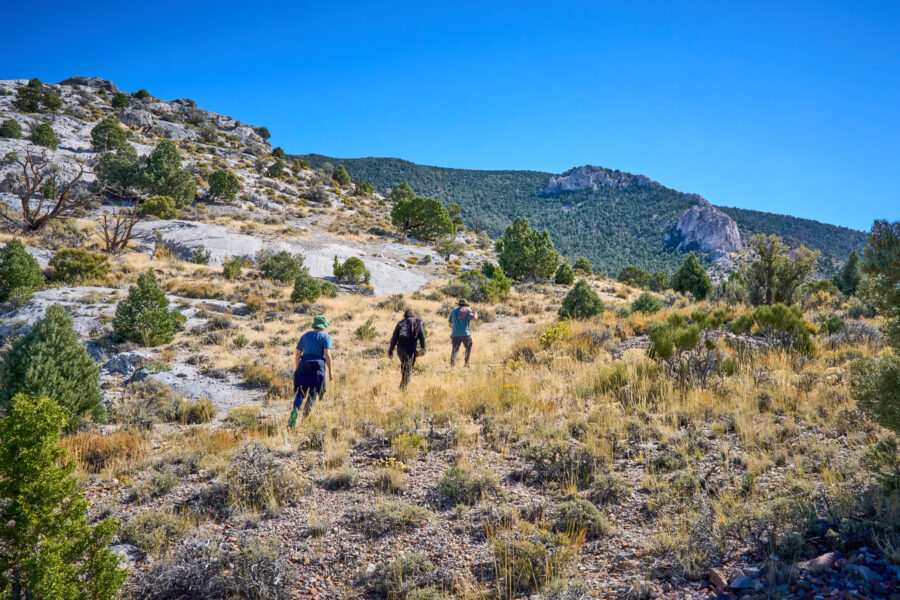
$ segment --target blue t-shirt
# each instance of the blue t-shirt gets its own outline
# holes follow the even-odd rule
[[[474,311],[467,307],[458,307],[451,312],[448,320],[452,326],[451,337],[457,337],[470,336],[469,322],[474,318]]]
[[[332,349],[332,341],[330,335],[320,330],[311,330],[302,335],[297,345],[297,349],[302,351],[302,359],[307,360],[324,360],[324,349]]]

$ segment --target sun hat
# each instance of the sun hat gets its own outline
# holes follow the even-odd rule
[[[468,302],[464,299],[459,299],[458,304],[460,306],[468,306]]]
[[[324,315],[317,315],[313,320],[312,324],[312,328],[320,329],[324,329],[330,326],[330,323]]]

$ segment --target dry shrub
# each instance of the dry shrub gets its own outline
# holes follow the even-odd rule
[[[552,483],[560,485],[574,484],[580,488],[593,482],[596,472],[604,463],[603,457],[581,443],[570,443],[560,440],[551,440],[532,444],[526,450],[525,459],[529,466],[526,473],[527,478],[542,483]]]
[[[502,531],[493,536],[493,544],[494,566],[498,581],[498,587],[502,597],[513,598],[539,591],[552,581],[564,575],[571,561],[582,538],[574,538],[561,534],[554,534],[526,522],[518,522],[514,528]]]
[[[297,574],[281,550],[273,541],[250,537],[237,540],[236,550],[230,550],[216,539],[202,538],[189,540],[169,559],[155,564],[152,569],[138,579],[135,589],[135,596],[147,600],[180,600],[188,597],[194,600],[217,600],[223,598],[248,598],[258,600],[288,600]]]
[[[126,463],[143,457],[147,448],[147,443],[145,439],[137,435],[123,431],[118,431],[105,435],[95,431],[88,431],[74,434],[63,439],[62,444],[71,457],[75,458],[81,468],[87,471],[96,473],[109,466],[114,466]]]
[[[459,466],[453,466],[448,469],[439,483],[439,490],[442,496],[455,504],[473,504],[481,500],[488,495],[497,491],[499,487],[496,475],[490,472],[478,473],[473,473]]]
[[[374,508],[360,511],[351,516],[350,520],[358,530],[371,537],[380,537],[392,533],[407,532],[422,526],[428,519],[429,513],[427,509],[415,505],[391,501],[384,501],[377,504]]]
[[[281,507],[293,501],[300,493],[301,487],[297,477],[275,453],[255,442],[249,442],[244,444],[232,458],[225,475],[225,484],[228,490],[229,502],[232,506],[239,508],[252,508],[277,513]]]
[[[182,516],[166,511],[149,510],[135,516],[123,529],[122,533],[123,541],[132,544],[146,554],[156,557],[183,537],[192,529],[192,523]]]
[[[167,292],[176,296],[195,299],[225,299],[225,291],[221,286],[210,282],[181,282],[169,281],[166,286]]]

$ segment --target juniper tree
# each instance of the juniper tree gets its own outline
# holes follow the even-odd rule
[[[351,184],[352,180],[349,174],[341,163],[335,170],[332,175],[332,179],[338,183],[342,186],[346,186]]]
[[[156,346],[170,342],[174,337],[181,315],[175,310],[168,309],[169,302],[151,270],[139,277],[137,285],[130,288],[128,297],[118,305],[113,322],[114,331],[118,339],[139,343],[145,346]]]
[[[568,293],[564,299],[558,313],[561,318],[581,320],[585,320],[602,313],[604,309],[604,304],[597,294],[584,279],[580,279]]]
[[[209,180],[209,194],[214,197],[224,200],[234,200],[241,187],[237,176],[226,170],[220,169],[210,175]]]
[[[553,244],[547,231],[540,232],[531,229],[530,224],[527,218],[517,217],[512,225],[507,228],[505,234],[495,242],[495,247],[500,265],[508,276],[513,280],[534,279],[549,279],[555,272],[560,261],[559,254],[555,251]]]
[[[58,147],[59,140],[50,123],[46,122],[42,122],[34,127],[29,138],[34,144],[54,150]]]
[[[0,494],[0,506],[0,596],[16,600],[46,598],[73,600],[113,600],[127,577],[127,572],[119,567],[117,556],[108,549],[117,528],[117,522],[107,519],[92,527],[88,524],[87,512],[88,504],[72,476],[74,462],[65,460],[65,451],[59,446],[60,428],[66,417],[65,411],[51,399],[20,394],[12,397],[6,415],[0,422]]]
[[[15,119],[5,119],[0,125],[0,138],[5,138],[20,139],[22,134],[22,129],[20,124]]]
[[[671,277],[670,284],[674,290],[682,293],[689,292],[698,300],[704,300],[712,288],[711,280],[692,251],[685,260],[680,269]]]
[[[92,147],[98,151],[106,151],[114,149],[126,143],[127,133],[125,129],[120,126],[118,119],[111,117],[107,117],[100,121],[97,125],[92,128],[91,133]]]
[[[574,272],[571,266],[566,261],[562,261],[556,271],[554,280],[556,284],[565,285],[572,285],[574,281]]]
[[[55,304],[47,308],[44,318],[37,322],[28,333],[14,339],[11,345],[3,354],[0,366],[0,406],[8,407],[13,397],[19,393],[50,397],[66,411],[68,427],[76,425],[89,412],[97,421],[105,420],[105,410],[99,385],[99,368],[90,356],[73,329],[73,321],[61,305]]]
[[[189,171],[181,167],[182,158],[173,141],[165,139],[159,143],[147,159],[139,179],[139,185],[145,192],[156,195],[170,196],[176,201],[176,205],[179,209],[192,202],[196,193],[196,185]]]
[[[291,302],[315,302],[322,293],[322,289],[319,283],[304,270],[296,279],[294,283],[294,287],[291,296]]]

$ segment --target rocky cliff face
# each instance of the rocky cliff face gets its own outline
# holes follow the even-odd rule
[[[734,252],[743,248],[737,224],[727,215],[702,198],[698,196],[698,204],[689,208],[680,217],[676,225],[676,230],[684,237],[678,247],[683,248],[695,242],[702,249],[723,252]]]
[[[636,175],[616,170],[588,165],[572,168],[561,175],[551,177],[547,186],[539,191],[544,195],[551,195],[556,193],[589,189],[596,190],[607,187],[623,188],[633,186],[651,186],[659,184],[642,175]]]

